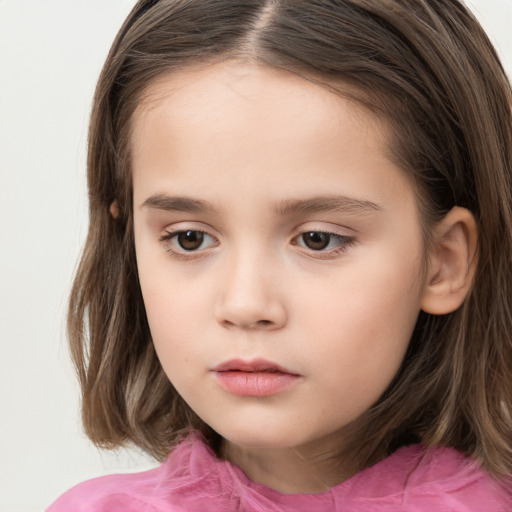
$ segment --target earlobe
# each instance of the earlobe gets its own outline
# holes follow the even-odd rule
[[[109,210],[111,215],[114,219],[118,219],[119,217],[119,206],[117,200],[114,200],[111,204]]]
[[[438,315],[450,313],[460,307],[471,287],[478,260],[477,248],[478,240],[478,231],[475,219],[469,210],[459,207],[454,207],[434,229],[434,240],[429,256],[429,266],[421,303],[422,310],[428,313]]]

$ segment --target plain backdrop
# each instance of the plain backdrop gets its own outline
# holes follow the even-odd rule
[[[134,452],[101,453],[85,438],[79,422],[78,389],[69,360],[64,331],[66,302],[74,269],[87,229],[85,178],[85,144],[90,104],[96,80],[113,37],[135,0],[0,0],[0,512],[41,512],[61,493],[77,482],[106,473],[141,470],[153,466],[154,462]],[[512,76],[512,0],[471,0],[472,6],[498,48],[508,72]]]

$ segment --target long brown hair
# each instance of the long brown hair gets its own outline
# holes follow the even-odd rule
[[[378,402],[358,420],[351,449],[357,470],[375,461],[377,455],[413,441],[451,446],[479,459],[493,475],[512,474],[512,126],[510,86],[493,47],[477,21],[459,0],[142,0],[137,3],[114,41],[97,86],[89,133],[88,174],[90,209],[89,233],[71,294],[68,322],[70,344],[83,391],[83,420],[88,436],[101,447],[114,447],[131,442],[161,460],[184,432],[199,428],[214,447],[220,437],[199,419],[177,393],[164,374],[154,351],[138,282],[132,227],[132,198],[129,141],[132,115],[149,85],[158,77],[195,65],[239,57],[295,73],[352,98],[388,120],[393,132],[392,157],[415,181],[427,241],[430,227],[456,205],[466,207],[475,215],[479,230],[479,264],[471,293],[458,311],[441,317],[420,313],[405,359],[396,378]],[[115,216],[108,211],[115,200],[119,215]]]

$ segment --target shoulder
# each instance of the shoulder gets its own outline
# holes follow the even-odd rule
[[[493,479],[475,460],[452,448],[436,447],[429,449],[419,446],[411,446],[402,448],[383,461],[367,471],[367,477],[361,480],[361,484],[373,479],[375,492],[374,497],[378,500],[394,502],[394,510],[422,512],[430,511],[485,512],[510,512],[512,508],[512,481],[507,483]]]
[[[180,489],[185,485],[194,485],[190,477],[190,461],[197,459],[197,452],[200,448],[198,439],[193,438],[184,440],[181,444],[176,447],[165,462],[155,469],[138,473],[109,475],[86,481],[75,486],[61,496],[45,512],[138,512],[142,509],[146,512],[184,512],[185,509],[180,506]]]
[[[163,508],[154,492],[159,480],[159,469],[141,473],[110,475],[93,479],[77,485],[64,494],[48,508],[46,512],[133,512],[140,511],[142,507],[146,512],[178,512],[179,509]]]
[[[512,480],[499,481],[488,474],[481,466],[479,462],[452,448],[438,447],[427,451],[413,476],[415,480],[415,486],[419,492],[428,493],[429,491],[437,494],[443,504],[451,505],[453,509],[470,512],[476,511],[499,512],[510,512],[512,508]]]

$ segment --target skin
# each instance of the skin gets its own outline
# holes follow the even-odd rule
[[[251,478],[284,492],[321,492],[352,473],[342,460],[318,462],[315,456],[335,453],[344,447],[343,428],[372,406],[391,382],[402,361],[426,291],[426,259],[416,198],[410,179],[388,157],[389,130],[383,122],[350,101],[291,74],[248,63],[233,61],[190,70],[162,78],[150,86],[134,117],[132,140],[135,238],[140,282],[155,347],[167,376],[192,409],[225,439],[224,456],[241,467]],[[211,368],[232,358],[264,358],[289,369],[299,376],[292,387],[269,397],[239,397],[221,388]],[[205,232],[202,245],[189,251],[181,248],[178,233],[185,231]],[[320,250],[307,246],[307,232],[331,233],[328,247]],[[441,264],[435,270],[439,282],[444,268]]]

